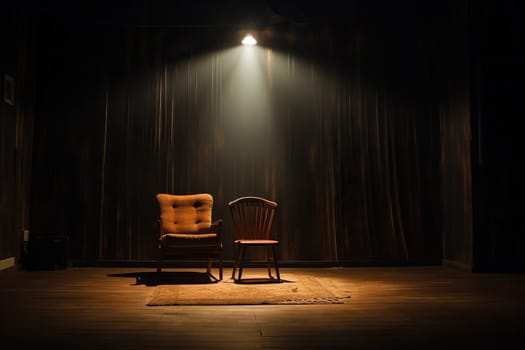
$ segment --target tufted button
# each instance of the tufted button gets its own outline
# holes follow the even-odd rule
[[[201,206],[202,206],[202,205],[201,201],[195,201],[193,205],[193,207],[197,208]]]
[[[201,220],[198,219],[198,221],[197,219],[195,223],[197,224],[201,223]]]
[[[176,208],[178,206],[176,204],[172,204],[172,208]]]

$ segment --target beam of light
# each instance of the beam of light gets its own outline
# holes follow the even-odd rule
[[[265,74],[264,61],[264,57],[265,50],[258,47],[251,48],[245,47],[238,47],[223,57],[224,63],[231,67],[224,77],[222,100],[222,111],[224,114],[224,118],[232,123],[229,127],[229,131],[235,131],[236,138],[243,138],[247,135],[251,135],[245,141],[249,144],[262,133],[264,129],[270,127],[272,116],[270,96],[268,89],[268,83]]]
[[[202,171],[206,184],[212,177],[224,176],[225,186],[232,186],[232,190],[274,194],[279,192],[280,179],[301,176],[303,172],[313,173],[325,168],[315,151],[325,139],[333,112],[331,103],[326,103],[327,87],[333,86],[325,72],[313,63],[302,59],[289,52],[276,51],[259,44],[254,46],[235,45],[231,47],[174,61],[166,76],[166,86],[172,111],[168,118],[174,135],[169,137],[173,145],[178,144],[178,138],[186,137],[180,126],[185,126],[181,116],[187,115],[190,134],[187,142],[193,139],[210,140],[197,152],[210,162],[220,159],[222,166],[219,173]],[[174,167],[170,179],[175,186],[177,179],[177,171]],[[305,165],[297,170],[297,164]],[[277,156],[285,152],[286,156]]]
[[[248,34],[242,39],[241,43],[244,45],[252,46],[257,44],[257,40],[250,34]]]

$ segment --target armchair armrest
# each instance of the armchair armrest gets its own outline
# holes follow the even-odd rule
[[[220,239],[221,238],[222,230],[222,226],[223,220],[221,219],[219,219],[211,223],[210,231],[216,233],[217,233],[217,237]]]

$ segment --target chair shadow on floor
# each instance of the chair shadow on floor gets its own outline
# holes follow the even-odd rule
[[[108,277],[122,277],[135,278],[135,283],[132,285],[144,285],[148,286],[186,284],[213,284],[219,281],[206,272],[198,272],[178,271],[172,272],[164,271],[162,272],[138,272],[122,273],[108,274]]]
[[[291,282],[283,279],[269,278],[244,278],[241,280],[234,280],[234,283],[239,284],[276,284],[280,283]]]

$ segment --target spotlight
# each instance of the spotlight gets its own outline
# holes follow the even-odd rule
[[[248,34],[242,39],[241,43],[244,45],[247,45],[252,46],[257,44],[257,40],[250,34]]]

